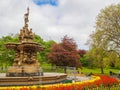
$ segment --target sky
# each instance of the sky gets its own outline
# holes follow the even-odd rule
[[[26,12],[28,6],[30,10],[29,21],[29,28],[32,28],[34,33],[41,36],[45,41],[52,40],[53,40],[59,43],[64,36],[66,35],[71,38],[73,38],[76,43],[78,47],[78,49],[83,49],[87,50],[89,49],[89,45],[86,45],[86,43],[89,39],[90,33],[91,35],[94,30],[95,32],[95,24],[97,15],[99,14],[101,9],[103,9],[107,6],[120,3],[120,1],[118,0],[0,0],[0,37],[8,35],[12,33],[15,34],[19,33],[20,29],[24,26],[24,15]]]

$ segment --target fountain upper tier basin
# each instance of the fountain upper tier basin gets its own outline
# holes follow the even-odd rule
[[[30,50],[34,52],[34,51],[38,52],[36,51],[43,51],[44,48],[39,44],[34,42],[24,42],[22,43],[17,43],[19,44],[13,43],[7,43],[6,46],[8,49],[12,49],[16,51],[18,51],[22,49],[24,49],[24,51],[29,51]]]

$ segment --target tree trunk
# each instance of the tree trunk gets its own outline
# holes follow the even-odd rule
[[[68,72],[67,71],[66,65],[64,68],[64,73]]]
[[[52,63],[51,68],[52,72],[53,71],[54,65]]]
[[[103,60],[101,60],[101,66],[100,64],[101,74],[104,74],[103,65]]]
[[[100,67],[101,71],[101,74],[104,74],[103,66]]]
[[[103,67],[104,68],[103,60],[102,58],[100,64],[101,74],[105,74],[104,73]]]

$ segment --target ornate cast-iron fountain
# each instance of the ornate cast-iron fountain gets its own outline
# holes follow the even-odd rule
[[[36,76],[34,75],[39,75],[40,73],[40,69],[39,71],[40,65],[37,59],[37,52],[39,52],[43,50],[43,48],[40,44],[33,42],[34,38],[34,33],[31,31],[33,30],[28,28],[28,24],[29,20],[28,19],[29,13],[29,9],[28,7],[27,12],[24,16],[25,25],[24,26],[20,31],[19,38],[19,42],[18,44],[10,43],[6,44],[6,47],[9,49],[13,49],[15,52],[15,57],[14,61],[13,66],[8,69],[7,77],[8,76],[25,76],[32,75]]]
[[[43,73],[40,69],[40,64],[37,59],[37,53],[45,49],[39,44],[34,42],[34,34],[31,29],[28,28],[28,24],[29,20],[28,19],[29,13],[29,9],[28,7],[27,12],[24,16],[24,20],[25,22],[24,27],[20,30],[19,39],[19,43],[7,43],[6,46],[9,49],[13,49],[15,52],[15,58],[12,66],[8,68],[6,75],[4,74],[3,73],[1,77],[0,75],[0,86],[5,86],[22,85],[28,85],[43,84],[58,83],[63,81],[66,80],[67,75],[63,73],[48,73],[44,72],[44,76]]]

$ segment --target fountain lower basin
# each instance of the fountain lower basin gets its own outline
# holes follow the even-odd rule
[[[63,73],[44,73],[44,75],[42,76],[34,76],[20,77],[6,77],[6,75],[7,74],[4,73],[0,74],[0,86],[18,86],[33,85],[40,85],[41,84],[42,85],[47,84],[51,84],[63,82],[65,79],[66,81],[67,75]]]

